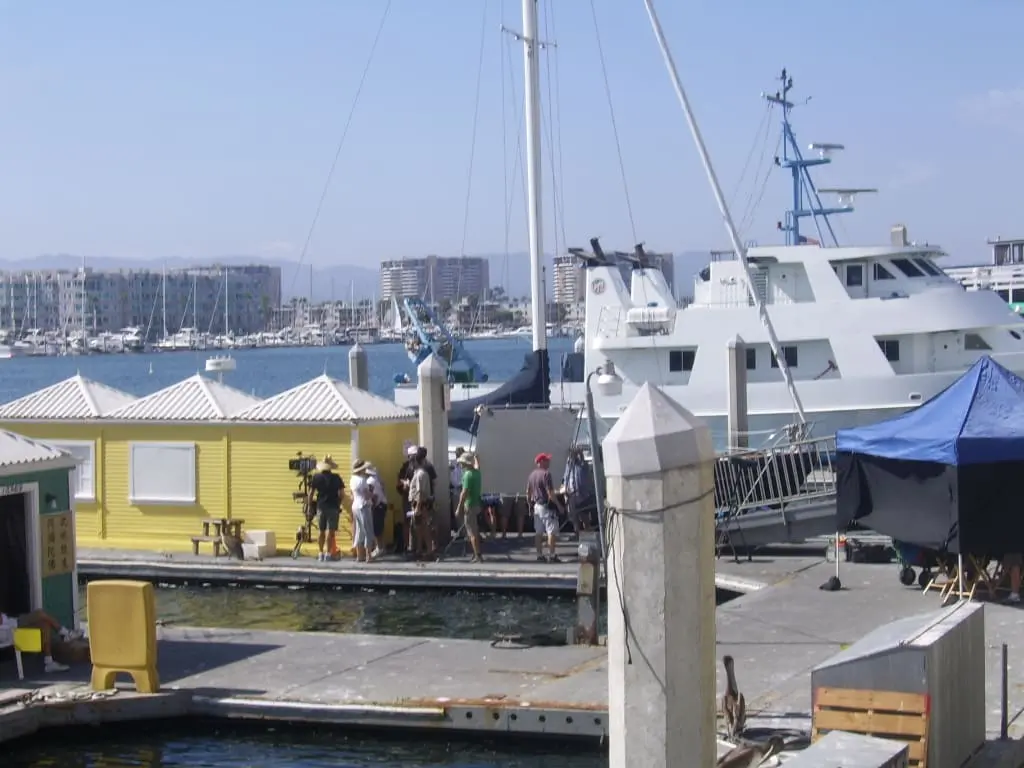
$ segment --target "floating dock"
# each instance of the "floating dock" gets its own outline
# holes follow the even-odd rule
[[[0,742],[50,725],[189,715],[303,721],[365,727],[578,738],[597,744],[607,735],[607,658],[603,647],[531,647],[523,644],[428,638],[176,628],[161,627],[160,631],[160,669],[165,693],[143,697],[124,690],[113,696],[91,696],[86,687],[88,668],[76,668],[62,677],[43,675],[29,663],[30,680],[19,685],[11,665],[0,670]],[[806,558],[755,559],[751,562],[728,563],[731,572],[763,587],[717,608],[718,653],[732,655],[747,703],[749,727],[809,730],[811,713],[810,669],[885,622],[938,607],[937,596],[899,585],[896,565],[842,565],[843,591],[824,592],[817,588],[834,572],[834,564]],[[993,604],[986,606],[987,731],[993,740],[999,733],[1000,644],[1009,643],[1011,738],[1024,737],[1024,723],[1016,718],[1024,708],[1024,688],[1015,682],[1024,668],[1024,648],[1017,641],[1024,629],[1024,610]],[[991,756],[1008,746],[993,747],[979,766],[1020,765]],[[718,690],[724,685],[719,669]]]
[[[452,556],[440,562],[409,562],[397,556],[387,556],[371,564],[358,563],[349,558],[334,562],[318,562],[311,557],[278,557],[261,561],[241,561],[202,555],[121,550],[79,549],[77,565],[79,577],[88,580],[107,578],[134,579],[164,583],[262,585],[309,587],[463,590],[575,595],[577,587],[577,543],[562,542],[559,546],[560,563],[540,563],[527,543],[490,556],[486,555],[484,563],[470,564],[459,543],[452,547]],[[744,577],[731,569],[715,576],[718,589],[739,593],[755,591],[765,585],[763,581]]]

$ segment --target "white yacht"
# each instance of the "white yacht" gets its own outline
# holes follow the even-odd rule
[[[853,211],[851,196],[874,189],[816,189],[809,168],[831,162],[828,153],[844,148],[837,144],[811,144],[821,155],[804,157],[789,123],[791,79],[783,69],[779,91],[765,98],[783,111],[783,153],[775,162],[792,174],[794,207],[777,227],[787,236],[784,246],[742,247],[728,214],[725,218],[735,250],[745,257],[715,260],[695,277],[693,303],[679,309],[661,273],[645,264],[640,246],[627,287],[616,264],[605,259],[595,239],[593,257],[586,257],[586,322],[582,372],[592,372],[611,362],[623,383],[621,394],[610,398],[594,392],[598,415],[614,421],[644,382],[656,382],[669,396],[709,422],[713,431],[721,431],[727,414],[727,352],[730,341],[738,337],[746,344],[747,399],[750,431],[767,433],[793,422],[795,410],[819,434],[886,418],[924,402],[951,384],[984,353],[1008,368],[1024,375],[1024,322],[997,293],[986,290],[969,291],[937,266],[947,256],[937,246],[910,244],[903,226],[894,227],[891,244],[871,247],[839,246],[829,217]],[[584,384],[561,385],[578,402],[585,394]],[[824,207],[819,192],[839,194],[839,206]],[[803,219],[814,222],[816,240],[801,234]],[[790,383],[772,351],[773,346],[789,371]],[[716,183],[705,156],[709,177]]]
[[[984,353],[1013,371],[1024,374],[1024,322],[996,293],[966,290],[935,264],[946,256],[938,248],[900,245],[873,247],[825,247],[810,245],[749,248],[746,253],[756,292],[768,312],[808,419],[822,435],[838,428],[880,420],[929,399],[953,382]],[[636,267],[627,287],[616,264],[587,267],[585,371],[593,371],[610,361],[623,381],[622,395],[608,399],[595,392],[597,415],[614,421],[645,381],[656,383],[675,400],[719,429],[727,408],[727,346],[738,335],[746,345],[750,431],[770,431],[792,421],[793,403],[757,308],[749,297],[747,278],[738,259],[713,262],[695,278],[694,302],[679,310],[660,270]],[[570,400],[581,401],[585,394],[582,383],[563,385]]]

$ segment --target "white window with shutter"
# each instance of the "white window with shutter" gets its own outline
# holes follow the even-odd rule
[[[47,443],[73,456],[78,463],[70,476],[70,486],[75,499],[79,501],[95,502],[95,441],[54,441],[48,440]]]
[[[138,505],[191,505],[196,503],[196,448],[194,443],[178,442],[132,442],[129,446],[129,502]]]

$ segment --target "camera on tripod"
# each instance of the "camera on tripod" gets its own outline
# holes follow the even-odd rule
[[[289,460],[288,466],[289,470],[301,475],[307,475],[311,474],[315,471],[318,459],[314,456],[305,456],[300,452],[297,457]]]

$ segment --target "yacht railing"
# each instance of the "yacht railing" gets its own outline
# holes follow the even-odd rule
[[[782,510],[793,504],[824,501],[836,495],[835,455],[836,451],[835,436],[823,438],[794,440],[788,443],[759,450],[737,451],[719,457],[715,463],[715,503],[718,510],[727,512],[730,516],[756,510]]]

